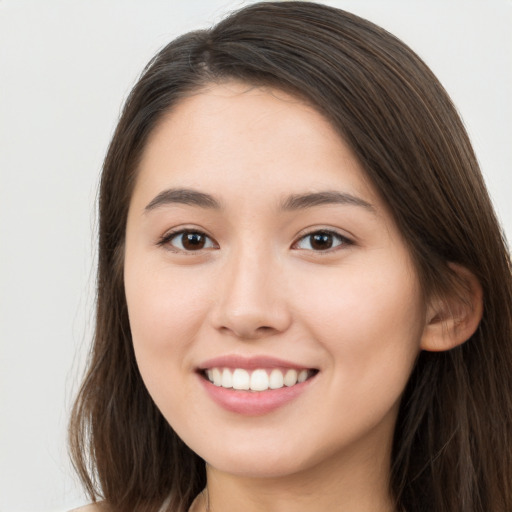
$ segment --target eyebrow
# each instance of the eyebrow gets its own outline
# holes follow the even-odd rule
[[[360,198],[351,194],[342,192],[328,190],[314,193],[296,194],[291,195],[284,200],[280,205],[280,209],[284,211],[294,211],[319,206],[337,204],[359,206],[375,213],[375,209],[371,204]],[[173,204],[180,204],[196,206],[201,208],[219,210],[221,209],[221,203],[209,194],[190,189],[175,188],[162,191],[145,207],[145,213],[160,207]]]
[[[282,203],[281,208],[286,211],[292,211],[325,205],[339,204],[346,205],[352,205],[362,207],[374,213],[375,209],[371,204],[360,198],[351,194],[335,191],[321,191],[321,192],[301,194],[295,194],[290,196]]]
[[[220,210],[222,205],[211,195],[190,189],[180,189],[167,189],[158,194],[145,208],[145,212],[148,212],[162,206],[173,204],[180,204],[191,205],[203,208]]]

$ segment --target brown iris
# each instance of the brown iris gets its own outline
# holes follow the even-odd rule
[[[319,232],[310,235],[310,242],[312,249],[317,250],[325,250],[330,249],[333,245],[333,234],[326,232]]]
[[[206,243],[206,238],[207,238],[204,234],[197,232],[186,232],[181,235],[181,239],[182,245],[184,249],[193,251],[194,250],[199,250],[203,249]]]

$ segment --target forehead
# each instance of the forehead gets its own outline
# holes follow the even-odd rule
[[[183,99],[164,115],[150,136],[139,165],[136,192],[142,188],[145,195],[155,194],[171,185],[187,188],[198,188],[220,196],[235,188],[256,194],[280,196],[284,194],[342,188],[344,192],[376,199],[373,189],[355,156],[326,118],[299,98],[277,89],[253,86],[237,82],[229,82],[221,84],[212,84]]]

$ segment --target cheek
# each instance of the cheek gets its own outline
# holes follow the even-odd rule
[[[296,303],[296,308],[301,310],[297,315],[315,340],[324,346],[336,370],[336,385],[364,386],[368,388],[377,388],[386,382],[395,387],[395,391],[400,393],[409,376],[417,356],[424,324],[424,309],[419,284],[407,261],[397,265],[395,261],[377,259],[375,263],[358,266],[346,265],[337,272],[318,272],[299,281],[301,301]]]
[[[408,259],[393,253],[389,254],[371,254],[371,257],[343,265],[338,268],[320,268],[297,274],[294,279],[297,284],[296,291],[291,294],[301,298],[303,315],[323,328],[332,329],[342,335],[353,330],[370,333],[376,331],[383,335],[411,329],[416,335],[422,327],[423,308],[420,287]]]
[[[171,272],[169,268],[161,265],[156,268],[150,265],[132,265],[127,261],[125,276],[125,285],[131,331],[135,345],[143,345],[155,350],[178,349],[181,344],[185,344],[192,339],[195,331],[200,327],[203,316],[203,311],[208,307],[206,283],[189,272]]]
[[[203,324],[205,312],[208,308],[208,290],[204,279],[197,279],[197,270],[194,277],[188,271],[171,272],[168,266],[141,264],[128,260],[126,264],[125,277],[125,286],[130,326],[137,365],[147,390],[157,406],[174,428],[179,427],[183,421],[191,416],[198,417],[201,411],[197,411],[198,405],[191,398],[190,380],[183,379],[184,375],[189,375],[193,365],[190,359],[190,348]],[[181,431],[185,431],[189,426],[181,426]]]
[[[204,280],[198,279],[187,271],[171,272],[169,266],[160,264],[152,265],[146,261],[142,264],[137,264],[137,258],[126,260],[125,269],[125,287],[130,325],[135,355],[141,375],[150,394],[158,405],[167,404],[172,414],[176,413],[176,407],[180,407],[179,400],[173,400],[177,395],[168,391],[174,389],[183,389],[182,375],[192,367],[189,348],[193,343],[202,324],[208,305],[208,296]]]

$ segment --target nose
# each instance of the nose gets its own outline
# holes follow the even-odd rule
[[[286,331],[291,322],[291,315],[286,294],[286,287],[283,281],[283,272],[269,254],[249,254],[245,253],[228,260],[220,274],[212,316],[215,328],[224,333],[232,335],[244,340],[252,340],[266,337]]]

